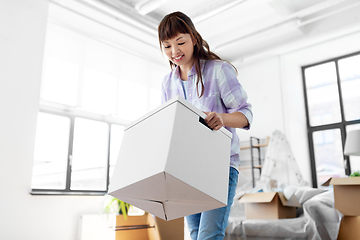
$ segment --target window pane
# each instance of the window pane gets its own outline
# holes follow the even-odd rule
[[[73,149],[72,164],[71,187],[72,190],[106,190],[107,176],[108,143],[108,124],[102,122],[80,118],[75,118],[74,136]]]
[[[54,102],[68,105],[72,106],[76,106],[77,100],[77,95],[79,72],[79,67],[72,63],[57,59],[49,57],[47,57],[45,62],[44,69],[44,73],[42,81],[41,92],[42,99]]]
[[[122,118],[128,120],[135,120],[140,117],[147,113],[148,109],[148,98],[147,87],[143,85],[137,83],[126,81],[120,81],[119,97],[118,110],[118,115]]]
[[[318,185],[320,185],[326,181],[330,177],[334,177],[345,176],[344,163],[342,146],[341,135],[340,129],[330,129],[332,130],[318,131],[313,133],[314,148],[318,182]]]
[[[352,173],[356,171],[360,171],[360,156],[349,156],[350,160],[351,172]],[[355,125],[350,125],[346,126],[346,130],[348,134],[349,131],[358,130],[360,129],[360,124],[353,124]]]
[[[111,179],[117,159],[120,148],[122,141],[124,133],[124,126],[112,124],[111,127],[111,132],[110,151],[110,171],[109,175],[110,179]]]
[[[347,58],[339,61],[339,70],[341,82],[342,95],[345,115],[345,120],[348,121],[360,119],[360,96],[359,92],[360,88],[360,55],[355,56]]]
[[[32,178],[32,188],[37,189],[65,189],[66,185],[66,176],[68,156],[70,124],[70,118],[60,116],[43,113],[38,113],[34,157],[34,162]]]
[[[306,88],[308,101],[309,117],[310,125],[315,126],[325,124],[329,124],[341,121],[341,117],[339,100],[338,87],[336,77],[336,71],[334,62],[328,63],[305,69],[305,74]]]
[[[81,107],[92,112],[107,114],[116,114],[117,90],[117,78],[94,70],[88,69],[84,69],[83,83],[82,92],[82,100]]]

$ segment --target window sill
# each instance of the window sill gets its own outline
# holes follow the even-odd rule
[[[72,196],[103,196],[107,194],[107,192],[105,191],[67,191],[41,190],[31,190],[30,194],[33,195],[37,195],[56,196],[65,196],[63,195]]]

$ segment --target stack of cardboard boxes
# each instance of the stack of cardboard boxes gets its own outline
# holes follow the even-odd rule
[[[333,178],[330,180],[330,184],[333,185],[334,190],[334,194],[335,208],[341,212],[344,216],[341,222],[338,238],[339,240],[360,239],[360,206],[359,202],[360,196],[360,177],[348,177],[344,178]]]

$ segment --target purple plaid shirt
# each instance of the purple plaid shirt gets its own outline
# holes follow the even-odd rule
[[[186,100],[202,111],[208,112],[227,113],[232,113],[237,111],[243,113],[249,122],[249,125],[243,129],[249,130],[253,117],[251,109],[251,105],[247,101],[247,95],[238,80],[236,72],[232,65],[225,61],[217,60],[201,60],[201,67],[203,76],[204,88],[204,94],[200,99],[197,94],[196,85],[197,76],[195,66],[189,71],[188,76]],[[177,67],[164,77],[162,84],[162,103],[163,103],[179,95],[185,98],[178,67]],[[235,128],[226,127],[233,135],[231,144],[230,165],[238,169],[240,162],[239,154],[240,152],[240,145],[238,136]],[[201,87],[199,84],[199,94],[201,91]]]

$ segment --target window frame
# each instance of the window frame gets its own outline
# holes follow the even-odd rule
[[[39,97],[39,112],[61,116],[69,118],[70,124],[68,155],[66,173],[66,184],[65,189],[41,189],[35,188],[30,184],[30,188],[29,193],[33,195],[102,195],[107,194],[109,186],[111,170],[114,165],[111,149],[112,131],[114,125],[125,127],[133,121],[134,121],[142,116],[132,116],[121,108],[120,103],[126,102],[120,98],[121,91],[121,82],[134,83],[146,87],[146,96],[140,99],[144,106],[140,111],[134,107],[134,111],[142,115],[161,105],[160,96],[157,91],[160,93],[161,87],[160,81],[168,71],[163,65],[162,61],[149,62],[150,58],[146,58],[133,50],[125,48],[119,43],[110,41],[112,37],[119,38],[118,34],[114,30],[111,26],[105,25],[99,25],[93,18],[86,22],[79,21],[89,27],[86,29],[79,25],[71,25],[67,20],[63,22],[62,17],[49,13],[45,43],[43,63],[42,81]],[[99,191],[93,190],[71,190],[71,158],[73,151],[73,147],[75,123],[76,117],[103,122],[108,124],[107,181],[106,190]],[[83,108],[83,101],[82,97],[84,88],[84,73],[88,68],[117,78],[116,108],[113,113],[100,112],[96,113],[89,109]],[[72,64],[75,64],[78,69],[78,73],[77,82],[73,81],[76,86],[76,100],[72,103],[62,101],[56,102],[55,98],[47,98],[45,93],[46,89],[46,81],[44,77],[47,69],[46,66],[50,58]],[[93,59],[102,59],[96,55],[86,58],[87,54],[96,52],[97,51],[103,53],[113,53],[106,57],[111,60],[111,63],[116,62],[116,67],[101,61],[104,65]],[[61,39],[61,43],[65,42],[65,48],[52,41],[54,39]],[[98,28],[105,32],[105,36],[96,32]],[[135,72],[141,67],[145,71]],[[75,18],[84,19],[83,16],[79,15]],[[160,73],[164,68],[167,72]],[[57,11],[56,3],[53,7]],[[157,96],[158,101],[154,99],[156,94]],[[135,64],[124,65],[131,62]],[[106,35],[109,33],[118,35]],[[138,88],[133,88],[135,92]],[[55,92],[59,92],[57,88]]]
[[[107,194],[109,189],[110,177],[110,157],[111,135],[112,124],[119,125],[125,127],[128,123],[115,118],[112,118],[108,116],[82,111],[77,110],[73,107],[66,106],[61,104],[53,103],[42,100],[39,111],[43,113],[66,117],[70,120],[68,155],[67,159],[66,182],[65,189],[43,189],[31,188],[30,195],[79,195],[98,196],[102,196]],[[101,191],[99,190],[71,190],[70,186],[71,186],[72,161],[71,159],[73,151],[74,129],[75,118],[78,118],[76,117],[91,120],[99,121],[108,124],[108,148],[107,157],[106,190]],[[62,105],[63,109],[60,107]]]
[[[312,184],[314,188],[318,187],[316,165],[314,145],[313,137],[313,133],[319,131],[335,129],[340,129],[341,136],[342,140],[342,147],[344,151],[346,136],[347,136],[346,129],[347,125],[360,124],[360,119],[348,121],[345,120],[345,116],[344,109],[342,92],[341,85],[341,81],[339,71],[339,66],[338,62],[343,59],[355,56],[360,55],[360,51],[330,59],[320,62],[304,66],[301,67],[302,76],[303,84],[303,89],[305,105],[306,119],[309,151],[312,180]],[[310,123],[309,108],[308,103],[306,83],[305,74],[305,69],[326,63],[333,62],[335,63],[336,74],[338,89],[340,109],[341,121],[337,123],[326,124],[315,126],[311,126]],[[349,156],[342,155],[345,162],[345,174],[350,176],[351,172],[350,160]]]

